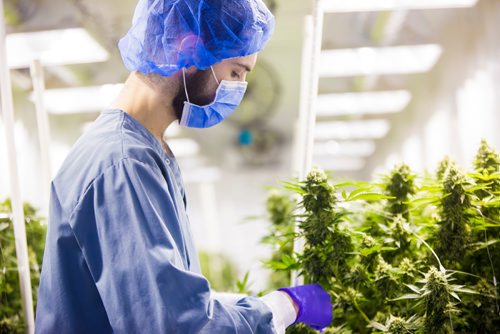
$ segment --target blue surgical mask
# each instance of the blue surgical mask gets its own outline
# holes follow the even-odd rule
[[[183,113],[179,125],[192,128],[209,128],[221,122],[231,114],[236,109],[243,99],[247,86],[247,82],[241,81],[230,81],[222,80],[219,84],[219,82],[212,67],[211,67],[215,80],[219,85],[213,102],[204,106],[199,106],[190,102],[189,99],[186,86],[185,73],[185,69],[183,69],[183,74],[184,86],[187,99],[184,103]]]

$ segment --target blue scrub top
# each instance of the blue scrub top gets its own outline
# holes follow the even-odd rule
[[[37,302],[35,333],[273,333],[271,310],[257,297],[246,297],[233,304],[225,304],[210,297],[210,284],[201,274],[186,211],[186,199],[182,178],[176,160],[165,153],[159,141],[134,118],[118,109],[104,110],[91,127],[75,144],[52,183],[49,224]]]

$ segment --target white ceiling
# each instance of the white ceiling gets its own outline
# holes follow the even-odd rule
[[[413,97],[410,103],[402,113],[383,116],[392,122],[391,130],[411,113],[419,113],[420,100],[434,97],[418,95],[418,91],[428,80],[447,68],[446,63],[467,63],[467,55],[473,48],[460,48],[462,37],[456,35],[457,25],[470,27],[481,24],[481,7],[486,7],[488,2],[496,0],[481,0],[475,9],[444,9],[386,12],[372,12],[329,14],[325,15],[322,49],[333,49],[438,43],[444,47],[443,56],[429,73],[408,75],[362,76],[338,78],[320,78],[319,93],[335,93],[392,90],[409,90]],[[127,76],[116,47],[117,41],[129,28],[136,0],[17,0],[20,23],[9,28],[8,32],[32,31],[84,26],[91,34],[110,54],[110,59],[106,62],[90,64],[46,67],[46,89],[98,85],[123,82]],[[290,170],[294,123],[299,109],[300,68],[302,49],[302,30],[304,16],[311,12],[312,1],[286,0],[276,0],[276,31],[269,45],[260,55],[260,61],[273,68],[274,74],[280,84],[281,93],[276,107],[268,117],[264,116],[264,124],[259,125],[264,134],[271,133],[275,147],[268,165],[260,167],[265,171]],[[252,150],[239,148],[237,142],[240,129],[229,122],[213,129],[202,131],[185,131],[180,135],[192,137],[200,143],[202,152],[212,164],[219,164],[230,169],[235,169],[252,161],[266,161],[264,156],[257,157]],[[18,94],[31,91],[28,70],[20,70],[12,75]],[[75,125],[91,120],[93,116],[51,116],[51,122],[66,128],[69,123]],[[380,139],[372,156],[367,158],[367,169],[345,174],[353,177],[368,177],[371,157],[381,154],[378,148],[385,139]],[[353,115],[326,119],[327,120],[357,120],[374,117]],[[255,77],[252,85],[267,85],[267,77]],[[464,33],[474,37],[477,33],[473,28],[466,29]]]

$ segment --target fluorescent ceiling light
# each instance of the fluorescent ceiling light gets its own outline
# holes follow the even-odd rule
[[[324,156],[335,157],[342,156],[365,157],[372,155],[375,151],[376,147],[375,142],[371,140],[343,141],[330,140],[325,142],[318,142],[314,144],[314,155],[318,157]]]
[[[6,47],[8,64],[10,68],[24,68],[29,67],[33,59],[39,59],[44,66],[100,62],[107,60],[109,56],[108,52],[82,28],[67,29],[21,33],[14,33],[6,36]]]
[[[317,116],[337,116],[350,115],[371,114],[394,113],[402,111],[407,105],[411,98],[410,92],[402,89],[397,91],[385,91],[373,92],[351,93],[329,94],[318,95],[317,104]]]
[[[429,71],[435,64],[442,53],[442,49],[440,45],[432,44],[425,45],[401,46],[372,48],[368,47],[349,49],[344,49],[326,50],[321,52],[320,65],[320,77],[339,77],[363,75],[379,75],[398,74],[421,73]]]
[[[477,0],[325,0],[323,3],[323,8],[324,12],[334,13],[351,12],[376,11],[406,10],[421,9],[459,8],[464,8],[476,6]]]
[[[53,89],[45,90],[43,93],[44,106],[48,112],[56,114],[66,114],[88,112],[98,112],[109,106],[118,95],[124,84],[107,84],[100,86],[94,86],[73,88]]]
[[[361,158],[343,158],[321,159],[317,159],[313,162],[321,168],[326,170],[341,171],[346,171],[344,172],[353,171],[358,171],[364,168],[366,164],[365,160]]]
[[[319,122],[316,124],[315,133],[315,139],[319,140],[338,139],[344,140],[351,139],[376,139],[384,137],[390,129],[390,123],[386,120],[381,119],[379,120],[346,121]]]
[[[170,147],[176,158],[180,158],[196,156],[200,150],[200,146],[195,140],[187,138],[178,138],[174,139],[170,139],[166,141],[169,147]]]

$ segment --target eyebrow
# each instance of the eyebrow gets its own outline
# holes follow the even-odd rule
[[[251,69],[248,65],[240,63],[237,63],[235,64],[243,68],[248,72],[251,72]]]

